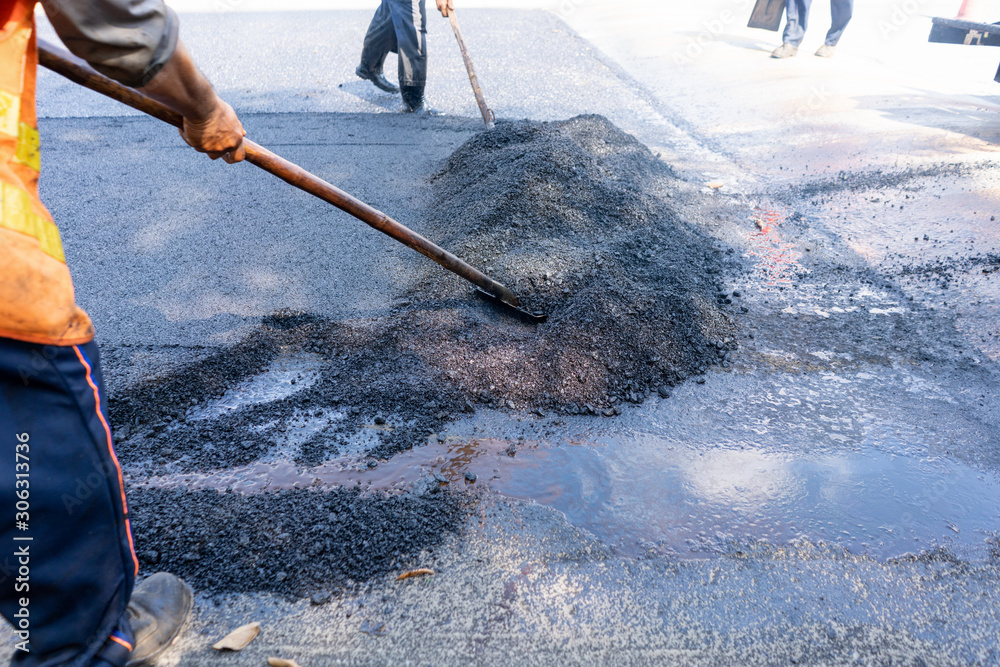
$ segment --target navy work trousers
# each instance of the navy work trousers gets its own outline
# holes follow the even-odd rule
[[[46,346],[0,338],[0,495],[0,611],[27,643],[16,650],[11,665],[38,667],[70,665],[74,667],[118,667],[127,661],[133,639],[126,612],[138,567],[133,548],[120,467],[113,449],[96,343],[77,346]]]
[[[371,22],[365,37],[360,66],[371,73],[381,71],[388,52],[398,53],[398,79],[399,85],[420,88],[421,93],[426,83],[427,65],[426,26],[427,20],[425,0],[382,0]]]
[[[808,16],[812,0],[786,0],[786,23],[783,35],[783,43],[799,46],[804,38],[808,23]],[[853,14],[853,0],[831,0],[831,26],[827,34],[825,43],[830,46],[836,46]]]

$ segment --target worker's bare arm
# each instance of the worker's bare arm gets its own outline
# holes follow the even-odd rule
[[[242,145],[243,129],[233,109],[218,97],[205,77],[198,71],[179,37],[179,22],[177,16],[162,0],[40,0],[51,23],[66,46],[100,72],[128,86],[136,88],[181,113],[185,120],[181,135],[190,145],[214,158],[222,157],[230,162],[242,160],[245,155]]]
[[[171,58],[147,85],[139,88],[141,92],[171,107],[184,117],[184,125],[180,134],[189,145],[215,159],[221,157],[228,162],[237,162],[246,158],[242,140],[246,134],[232,107],[218,97],[208,80],[199,72],[182,41],[178,40],[177,45]]]

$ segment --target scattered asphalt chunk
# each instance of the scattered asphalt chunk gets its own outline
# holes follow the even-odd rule
[[[882,192],[897,188],[907,187],[914,181],[930,177],[950,175],[957,176],[965,176],[975,169],[970,165],[956,162],[934,164],[918,167],[910,167],[894,172],[882,170],[864,171],[840,171],[835,176],[813,180],[796,187],[784,187],[773,195],[779,200],[789,204],[845,192],[857,193],[873,191]]]
[[[933,259],[923,263],[914,262],[908,257],[899,257],[895,259],[901,260],[898,272],[901,277],[927,281],[935,284],[942,289],[948,289],[952,283],[964,277],[977,273],[990,274],[1000,269],[1000,253],[981,253],[963,257],[948,257]]]
[[[326,604],[330,602],[332,598],[332,596],[329,592],[325,591],[321,591],[313,594],[310,598],[310,602],[314,605],[318,606]]]
[[[168,423],[176,421],[190,408],[211,398],[220,396],[240,381],[264,371],[279,351],[274,338],[264,332],[260,335],[250,336],[246,341],[222,350],[205,359],[188,365],[178,371],[155,377],[109,399],[109,415],[118,438],[123,439],[136,434],[149,436],[148,430],[162,430]]]
[[[388,629],[385,623],[381,622],[366,620],[361,625],[359,629],[361,632],[374,637],[387,635]]]

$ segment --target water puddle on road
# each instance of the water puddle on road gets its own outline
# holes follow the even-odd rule
[[[307,486],[360,486],[365,489],[404,490],[434,474],[439,484],[468,485],[467,473],[505,496],[536,501],[564,513],[568,521],[629,556],[655,551],[687,558],[707,558],[757,540],[780,546],[802,539],[884,559],[944,546],[964,558],[983,558],[988,551],[986,540],[1000,529],[1000,482],[992,476],[950,459],[931,457],[917,458],[885,452],[894,446],[812,455],[771,453],[745,444],[693,448],[665,433],[631,430],[618,434],[589,430],[574,431],[573,422],[559,428],[564,437],[546,442],[517,437],[489,437],[482,433],[539,432],[538,423],[525,432],[524,423],[495,414],[456,424],[442,443],[437,439],[370,468],[364,459],[341,459],[304,469],[288,461],[256,464],[245,468],[148,479],[143,485],[227,489],[247,493]]]
[[[130,485],[256,493],[285,488],[349,486],[400,493],[421,485],[485,485],[505,496],[534,501],[562,512],[568,521],[625,554],[666,553],[688,558],[707,558],[759,540],[781,547],[802,539],[884,559],[943,547],[966,559],[984,558],[1000,532],[1000,480],[947,454],[969,440],[982,437],[977,426],[954,417],[952,391],[905,369],[870,369],[864,372],[793,374],[751,378],[725,373],[713,374],[705,384],[678,387],[669,401],[651,400],[616,419],[589,417],[540,417],[481,409],[448,425],[446,432],[431,434],[423,445],[378,462],[366,455],[379,441],[378,434],[406,423],[405,416],[386,414],[379,424],[361,424],[348,442],[337,443],[343,457],[310,467],[296,463],[303,443],[341,422],[345,414],[335,410],[298,410],[289,418],[258,426],[273,437],[273,447],[256,462],[242,467],[149,477],[128,471]],[[278,400],[317,381],[322,363],[318,356],[279,357],[266,372],[242,383],[217,401],[191,411],[188,420],[211,419],[243,407]]]

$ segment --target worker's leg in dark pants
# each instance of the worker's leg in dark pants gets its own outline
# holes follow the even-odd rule
[[[389,4],[395,29],[399,60],[398,69],[399,83],[406,102],[407,89],[421,100],[426,83],[427,68],[426,21],[425,0],[386,0]]]
[[[836,46],[842,35],[853,14],[853,0],[831,0],[831,17],[832,15],[831,27],[826,37],[825,43],[830,46]]]
[[[36,667],[109,665],[115,667],[125,663],[133,642],[126,611],[138,566],[134,554],[120,469],[112,445],[96,344],[68,347],[46,346],[0,339],[0,471],[0,612],[29,643],[30,652],[15,650],[12,664]]]
[[[368,72],[374,73],[382,71],[385,59],[390,52],[397,52],[396,31],[389,5],[389,0],[382,0],[370,24],[364,40],[360,68]]]
[[[395,88],[380,75],[388,52],[398,53],[398,73],[399,87],[404,102],[409,111],[423,108],[427,66],[425,0],[383,0],[369,26],[364,42],[361,60],[357,73],[363,78],[370,80],[383,90],[395,92]]]
[[[801,43],[803,39],[807,28],[809,11],[811,4],[811,0],[786,0],[786,23],[783,35],[783,43],[792,45],[798,47]]]

